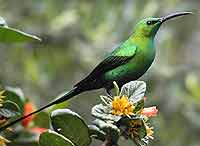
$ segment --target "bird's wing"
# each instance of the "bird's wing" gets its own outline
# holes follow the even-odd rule
[[[87,77],[76,84],[75,86],[78,86],[87,82],[88,81],[95,79],[102,76],[104,73],[115,68],[127,63],[130,60],[135,56],[137,48],[136,46],[132,46],[132,48],[128,48],[130,49],[126,52],[125,48],[118,48],[116,49],[107,57],[93,69],[93,70]],[[124,49],[123,53],[122,54],[122,49]],[[128,54],[125,54],[126,53]]]

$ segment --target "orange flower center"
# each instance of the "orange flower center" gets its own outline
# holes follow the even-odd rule
[[[122,97],[118,96],[115,96],[113,101],[112,102],[112,114],[117,115],[132,115],[133,113],[134,108],[135,108],[133,104],[128,101],[128,97],[126,96],[120,96]]]

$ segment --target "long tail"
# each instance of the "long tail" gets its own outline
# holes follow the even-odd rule
[[[61,103],[81,93],[82,91],[75,87],[76,88],[74,88],[71,90],[59,96],[57,97],[59,98],[57,98],[51,102],[37,110],[29,114],[19,118],[13,121],[2,127],[0,127],[0,132],[17,123],[28,117],[37,113],[53,105]]]

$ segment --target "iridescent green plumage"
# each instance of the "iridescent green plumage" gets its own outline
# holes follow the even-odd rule
[[[1,131],[18,122],[49,107],[55,104],[57,104],[67,100],[83,92],[95,89],[104,88],[108,91],[113,87],[113,81],[116,81],[119,86],[121,86],[125,83],[129,82],[129,81],[138,79],[140,77],[148,70],[152,63],[155,57],[155,53],[154,38],[156,34],[162,23],[169,19],[179,16],[190,14],[192,12],[182,12],[180,13],[176,13],[165,17],[157,18],[147,18],[142,20],[138,23],[136,25],[131,36],[123,43],[117,47],[114,51],[107,55],[107,57],[98,65],[94,69],[87,77],[75,85],[73,89],[60,96],[56,99],[38,110],[26,116],[20,118],[12,122],[5,126],[0,128],[0,132]]]

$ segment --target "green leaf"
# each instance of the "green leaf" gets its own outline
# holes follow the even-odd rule
[[[137,112],[141,112],[141,111],[144,107],[144,99],[141,100],[134,104],[135,108],[134,107],[133,113],[136,113],[137,115]]]
[[[136,130],[140,139],[144,138],[146,135],[147,134],[146,129],[144,122],[144,119],[140,117],[133,117],[131,118],[126,117],[122,118],[118,123],[120,126],[126,126],[130,128],[134,128],[138,129]],[[133,124],[134,123],[136,124]]]
[[[93,122],[101,131],[103,131],[106,135],[107,136],[111,137],[112,141],[116,143],[117,143],[118,140],[120,136],[120,129],[115,125],[101,120],[97,119]]]
[[[14,117],[20,114],[19,113],[20,110],[17,104],[11,101],[8,101],[8,100],[4,102],[2,107],[0,109],[0,116],[2,116],[8,118]]]
[[[57,109],[64,109],[70,104],[68,103],[70,102],[66,101],[58,104],[53,105],[48,111],[49,112],[51,112]]]
[[[144,146],[148,144],[149,138],[147,137],[147,133],[145,123],[143,118],[141,117],[135,117],[129,118],[125,117],[121,119],[118,123],[119,126],[121,130],[122,135],[127,138],[129,138],[139,146]],[[128,131],[132,131],[132,134],[128,132]]]
[[[130,102],[135,103],[143,99],[145,94],[146,88],[146,83],[143,81],[132,81],[122,86],[121,93],[120,92],[121,97],[123,95],[127,95],[129,97],[129,101],[132,101]]]
[[[87,126],[81,117],[76,113],[68,109],[60,109],[53,111],[51,115],[51,120],[53,128],[59,133],[63,135],[67,138],[71,140],[75,145],[82,146],[87,146],[91,143],[91,139],[89,135],[89,130]]]
[[[41,41],[41,39],[36,36],[28,34],[19,30],[9,27],[8,26],[5,20],[1,17],[0,18],[0,42],[8,43],[13,42],[27,42],[36,40],[37,41]]]
[[[106,135],[104,134],[107,134],[100,129],[100,128],[95,125],[88,125],[89,131],[90,136],[96,139],[98,139],[102,141],[106,140],[105,139],[105,137]]]
[[[40,135],[39,141],[39,145],[42,146],[75,146],[71,141],[62,135],[57,133],[53,131],[52,131],[48,130],[50,131],[45,132]]]
[[[21,112],[23,112],[24,107],[25,99],[24,95],[21,89],[20,88],[6,87],[5,92],[4,91],[3,95],[6,96],[4,100],[8,100],[13,102],[17,104],[19,107]]]
[[[141,119],[135,119],[135,121],[140,121],[141,123],[141,124],[138,128],[139,137],[141,138],[141,139],[145,137],[147,133],[145,125],[143,120]]]
[[[39,112],[33,120],[34,124],[34,126],[38,127],[47,128],[47,129],[50,128],[49,118],[49,114],[46,112],[40,112],[40,114]]]
[[[26,42],[35,41],[33,40],[41,41],[41,39],[36,36],[32,35],[29,34],[13,28],[2,26],[0,26],[0,42],[8,43],[13,42]]]
[[[99,119],[106,120],[108,120],[116,122],[120,120],[121,118],[121,116],[114,115],[109,111],[113,110],[111,109],[107,106],[105,106],[102,104],[97,104],[99,105],[95,105],[92,109],[91,114],[95,117]]]

